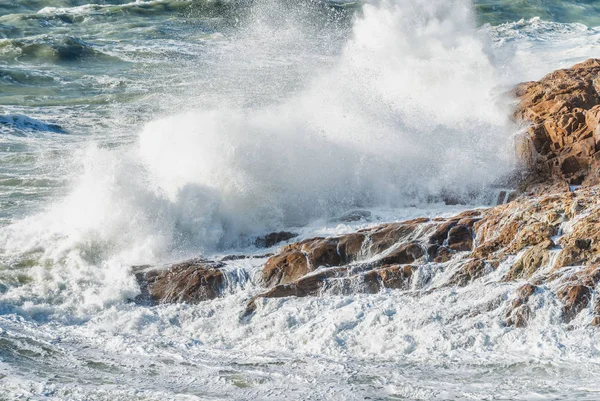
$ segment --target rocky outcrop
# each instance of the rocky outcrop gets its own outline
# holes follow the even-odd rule
[[[534,290],[542,286],[554,294],[563,305],[563,317],[567,323],[588,305],[600,278],[600,200],[598,189],[591,188],[536,197],[521,197],[509,203],[486,210],[469,211],[448,219],[417,219],[400,223],[383,224],[370,229],[331,238],[314,238],[286,246],[268,260],[262,272],[262,283],[268,289],[251,300],[247,313],[252,312],[260,299],[289,296],[313,296],[325,293],[362,292],[375,292],[389,288],[411,289],[413,275],[425,266],[438,265],[449,273],[437,287],[464,286],[497,271],[501,265],[504,269],[499,280],[507,282],[528,280],[532,282],[520,287],[506,315],[506,324],[523,328],[535,313],[527,303]]]
[[[514,116],[529,125],[518,147],[519,156],[529,173],[517,192],[499,194],[499,206],[484,210],[471,210],[450,218],[425,218],[383,224],[340,236],[311,238],[285,245],[267,259],[255,282],[259,289],[247,305],[245,316],[250,316],[262,301],[269,298],[319,296],[323,294],[372,293],[393,289],[408,291],[416,296],[449,287],[462,287],[478,281],[490,280],[516,290],[506,295],[503,313],[504,324],[524,328],[535,317],[540,297],[544,297],[559,308],[563,322],[570,323],[588,309],[591,325],[600,325],[600,303],[597,291],[600,275],[600,187],[596,186],[600,181],[600,60],[588,60],[569,69],[555,71],[539,81],[521,84],[514,91],[519,101]],[[243,258],[235,254],[217,263],[196,259],[166,269],[138,274],[144,296],[154,302],[198,302],[221,296],[227,280],[223,263]],[[256,247],[270,247],[294,237],[294,233],[280,232],[257,238]],[[353,211],[338,221],[369,221],[372,216],[366,211]],[[581,188],[573,192],[568,186],[581,184]]]
[[[515,112],[516,119],[532,123],[518,148],[520,158],[534,174],[530,177],[528,183],[562,181],[574,185],[584,184],[593,185],[600,183],[600,59],[591,59],[567,69],[555,71],[536,82],[529,82],[518,85],[514,91],[520,102]]]
[[[344,266],[359,261],[372,269],[386,265],[403,265],[438,258],[443,251],[447,256],[471,249],[473,245],[473,225],[479,219],[480,211],[472,211],[449,219],[438,219],[437,221],[424,218],[398,223],[383,224],[370,229],[337,237],[309,239],[286,246],[276,255],[268,260],[262,272],[263,283],[268,287],[290,283],[320,268]]]
[[[527,303],[532,295],[540,289],[536,286],[528,283],[521,286],[515,291],[514,298],[506,315],[506,324],[510,326],[521,327],[526,327],[533,314],[532,310]]]
[[[152,303],[173,303],[177,302],[196,303],[216,298],[221,294],[224,284],[225,278],[222,270],[223,264],[200,259],[196,259],[176,264],[166,269],[150,270],[146,272],[141,272],[136,275],[141,288],[142,293],[137,301],[148,301]]]

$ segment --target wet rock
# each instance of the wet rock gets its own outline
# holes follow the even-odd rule
[[[424,218],[422,219],[417,219],[401,223],[394,223],[381,225],[371,230],[367,231],[371,244],[368,251],[372,254],[379,254],[392,246],[408,239],[420,225],[429,221],[429,219]]]
[[[270,253],[269,254],[255,255],[227,255],[221,258],[220,261],[224,262],[228,261],[232,261],[246,259],[258,259],[267,258],[273,256],[273,255],[274,254]]]
[[[533,316],[533,312],[527,304],[531,295],[533,295],[539,288],[533,284],[527,283],[519,287],[515,292],[515,296],[507,313],[505,323],[509,326],[513,326],[519,328],[527,327],[529,321]]]
[[[387,265],[364,272],[359,268],[342,267],[326,269],[308,274],[293,282],[278,285],[252,298],[248,303],[243,317],[247,317],[255,311],[257,300],[264,299],[288,297],[292,296],[296,297],[317,296],[326,292],[330,294],[369,293],[375,293],[385,289],[407,289],[413,272],[416,267],[408,265]]]
[[[444,246],[436,245],[438,244],[432,244],[427,249],[428,260],[437,263],[444,263],[450,260],[453,256],[455,252]]]
[[[538,289],[538,287],[532,284],[528,283],[526,283],[517,289],[516,294],[521,303],[526,303],[531,295],[533,295]]]
[[[600,118],[600,99],[596,84],[600,71],[600,60],[591,59],[570,68],[556,71],[546,76],[537,82],[529,82],[517,86],[514,93],[520,102],[515,112],[515,118],[533,123],[518,146],[520,159],[538,178],[543,176],[549,182],[558,180],[567,182],[572,185],[578,185],[583,183],[597,184],[600,177],[599,169],[600,165],[600,140],[598,133]]]
[[[459,268],[451,277],[448,281],[448,285],[452,285],[465,286],[470,283],[474,280],[480,278],[485,274],[486,270],[486,264],[484,260],[478,259],[471,259],[473,260],[468,260],[462,263]]]
[[[564,305],[562,309],[563,319],[567,322],[569,322],[575,318],[579,312],[581,312],[588,304],[591,298],[591,289],[584,285],[577,284],[573,285],[568,285],[560,289],[557,293],[558,296],[562,301]]]
[[[255,246],[259,248],[268,248],[282,242],[287,241],[298,236],[298,234],[284,231],[275,232],[259,237],[255,241]]]
[[[379,260],[379,263],[383,265],[392,264],[407,264],[412,263],[424,256],[425,252],[421,246],[416,242],[411,242],[406,244],[401,245],[396,249]]]
[[[434,244],[443,245],[446,240],[447,240],[450,230],[455,227],[458,223],[458,219],[453,219],[439,224],[430,236],[429,243]]]
[[[472,250],[473,244],[473,233],[471,227],[461,224],[456,226],[449,230],[448,234],[447,243],[448,248],[454,251],[459,252],[464,251],[468,251]]]
[[[417,267],[409,265],[394,265],[390,266],[385,266],[365,273],[363,277],[369,293],[376,293],[384,289],[408,289],[413,270],[417,270]]]
[[[338,266],[351,260],[352,255],[343,254],[339,252],[338,247],[341,238],[326,238],[304,243],[301,249],[307,256],[310,265],[313,270],[320,267]]]
[[[152,270],[136,275],[142,289],[142,295],[138,300],[148,300],[153,303],[196,303],[216,298],[221,294],[224,282],[224,275],[221,269],[224,265],[220,263],[196,259],[174,265],[166,269]]]
[[[429,222],[429,219],[415,219],[407,222],[387,224],[341,236],[326,238],[314,238],[291,244],[282,248],[279,253],[269,259],[263,269],[262,276],[265,286],[270,287],[277,285],[290,283],[321,267],[334,267],[346,265],[360,259],[382,254],[381,260],[376,265],[410,263],[424,256],[425,252],[419,244],[413,241],[409,241],[410,237],[420,225]],[[384,257],[385,251],[389,251]],[[397,247],[390,251],[395,245]]]
[[[505,281],[512,281],[523,278],[527,279],[531,278],[536,271],[541,267],[547,265],[549,261],[549,252],[554,246],[553,240],[547,239],[541,243],[532,247],[525,252],[520,259],[515,262],[507,274],[504,278]]]
[[[580,248],[576,246],[570,244],[562,248],[559,254],[554,265],[554,271],[564,267],[569,266],[575,266],[579,265],[584,264],[590,255],[587,251]]]
[[[564,303],[563,313],[566,321],[572,320],[589,301],[600,278],[600,188],[581,188],[574,192],[564,191],[541,195],[521,196],[510,203],[483,210],[467,211],[451,218],[419,219],[404,222],[384,224],[335,237],[310,239],[287,245],[268,260],[263,270],[265,291],[254,299],[283,297],[380,291],[385,288],[411,291],[415,271],[423,272],[425,278],[419,278],[419,288],[434,292],[438,287],[465,286],[496,270],[500,264],[521,253],[501,280],[507,282],[531,278],[532,283],[519,287],[504,319],[509,326],[524,327],[534,314],[532,306],[528,304],[529,296],[543,283],[545,290],[554,292]],[[433,283],[429,275],[449,271],[442,283],[436,282],[436,288],[426,288]],[[444,266],[434,266],[421,270],[430,263],[444,263]],[[551,258],[552,249],[558,250],[557,258]],[[578,266],[563,270],[564,266]]]
[[[511,311],[510,315],[506,318],[506,322],[505,322],[507,326],[513,326],[517,328],[522,328],[527,327],[529,320],[533,318],[533,313],[531,309],[528,305],[521,305]]]
[[[307,274],[311,271],[308,263],[307,256],[300,250],[290,248],[282,253],[276,255],[268,259],[262,271],[262,278],[266,286],[271,286],[288,283],[298,279]]]

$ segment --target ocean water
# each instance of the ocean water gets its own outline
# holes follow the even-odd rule
[[[191,257],[217,258],[229,254],[265,254],[253,246],[255,237],[276,230],[292,230],[304,237],[339,234],[383,222],[423,216],[445,216],[483,204],[514,169],[513,138],[522,129],[508,118],[514,101],[507,94],[517,82],[536,79],[553,70],[600,55],[600,6],[597,1],[421,0],[354,1],[288,0],[17,0],[0,2],[0,400],[325,400],[600,399],[600,333],[587,326],[592,311],[585,310],[569,326],[560,322],[560,302],[546,294],[534,295],[536,317],[526,329],[505,328],[502,317],[517,283],[500,283],[498,279],[508,265],[465,288],[449,288],[417,296],[419,283],[410,291],[391,290],[377,294],[265,300],[251,320],[239,320],[247,300],[260,290],[255,281],[265,258],[228,261],[229,288],[226,296],[197,305],[141,305],[131,301],[140,293],[132,265],[165,265]],[[337,217],[357,208],[372,211],[371,219],[342,224]],[[449,206],[440,201],[449,196],[467,201],[465,205]],[[442,273],[432,265],[426,271],[433,281]]]

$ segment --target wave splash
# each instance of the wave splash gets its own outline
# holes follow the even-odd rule
[[[63,304],[102,306],[130,297],[137,291],[135,281],[122,267],[138,263],[153,263],[245,244],[252,235],[287,226],[297,226],[356,207],[400,206],[428,201],[449,190],[462,194],[478,193],[512,168],[510,137],[514,132],[502,99],[497,65],[483,32],[477,29],[469,1],[413,0],[408,2],[386,1],[366,5],[354,22],[352,35],[331,68],[317,74],[306,88],[293,94],[280,94],[284,100],[241,108],[224,102],[209,109],[196,110],[147,123],[130,149],[105,149],[94,146],[80,152],[77,178],[72,193],[40,215],[30,217],[1,230],[0,241],[6,261],[34,257],[63,267],[53,267],[51,287],[41,282],[49,279],[40,267],[22,295],[31,290]],[[294,24],[295,35],[310,32],[310,20]],[[72,290],[71,295],[52,289],[54,285]],[[15,305],[24,302],[20,295],[13,294]],[[303,41],[301,34],[288,40]]]
[[[312,219],[338,213],[351,207],[394,206],[419,203],[449,190],[463,194],[479,191],[510,170],[510,138],[514,130],[509,121],[499,93],[500,81],[485,39],[476,29],[468,2],[387,2],[364,6],[363,13],[354,23],[353,35],[331,70],[318,75],[305,90],[276,104],[239,108],[225,104],[169,117],[146,125],[140,136],[137,156],[145,166],[151,185],[174,202],[184,198],[205,198],[210,211],[186,217],[190,221],[209,214],[215,216],[211,229],[220,231],[219,239],[229,243],[240,234],[304,224]]]

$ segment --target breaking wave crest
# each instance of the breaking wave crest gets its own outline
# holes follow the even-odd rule
[[[406,2],[385,1],[366,5],[354,22],[352,34],[335,60],[326,69],[315,65],[315,75],[302,90],[282,94],[277,102],[250,102],[242,107],[232,102],[219,102],[210,107],[171,115],[146,124],[132,147],[111,149],[94,146],[83,150],[76,156],[78,174],[70,194],[41,214],[13,224],[2,231],[1,242],[7,257],[29,254],[78,269],[83,265],[107,267],[81,280],[104,280],[114,266],[159,262],[189,255],[249,244],[253,235],[280,228],[304,225],[315,219],[332,216],[352,208],[389,207],[412,205],[439,199],[443,194],[466,197],[477,195],[511,169],[511,136],[515,129],[509,120],[495,57],[483,32],[476,28],[469,1],[459,2],[413,0]],[[299,19],[288,25],[271,25],[264,19],[259,23],[278,35],[270,35],[280,48],[309,36],[312,25]],[[252,64],[253,48],[236,54],[236,59]],[[282,5],[266,0],[261,6],[272,12]],[[123,275],[127,295],[136,286]],[[294,35],[285,35],[284,29],[293,29]],[[247,75],[249,81],[260,78]]]

